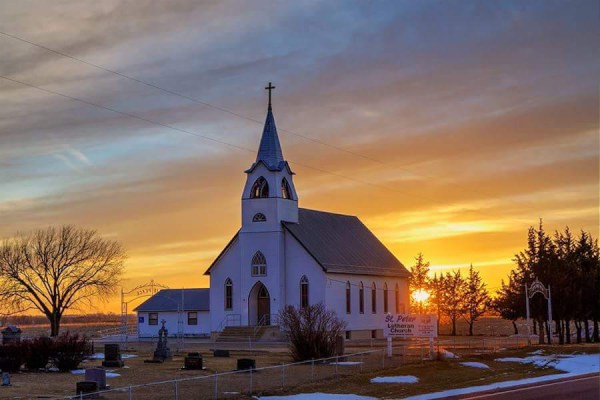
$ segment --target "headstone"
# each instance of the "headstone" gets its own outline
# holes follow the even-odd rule
[[[230,357],[230,353],[229,350],[227,350],[215,349],[213,352],[213,356],[216,357]]]
[[[7,344],[16,343],[20,342],[22,330],[19,328],[15,326],[7,326],[6,328],[1,331],[2,335],[2,343],[3,345]]]
[[[157,344],[156,350],[154,352],[153,358],[152,362],[163,362],[168,359],[172,358],[171,352],[167,344],[168,331],[165,326],[166,320],[161,320],[162,326],[159,330],[159,340]]]
[[[256,369],[256,363],[254,359],[238,359],[237,362],[237,370],[245,370]]]
[[[124,365],[121,355],[119,344],[105,344],[105,352],[104,361],[102,362],[102,366],[107,367],[123,367]]]
[[[2,372],[2,385],[0,386],[12,386],[10,382],[10,374],[7,372]]]
[[[106,381],[106,370],[102,368],[89,368],[85,370],[85,381],[92,381],[97,382],[98,390],[104,390],[107,388]]]
[[[97,382],[93,381],[81,381],[76,383],[76,393],[77,395],[84,394],[86,399],[93,398],[98,398],[98,395],[89,395],[98,391],[98,386]]]
[[[202,370],[203,368],[203,359],[199,352],[195,352],[193,353],[188,353],[188,354],[184,359],[184,369],[195,370]]]

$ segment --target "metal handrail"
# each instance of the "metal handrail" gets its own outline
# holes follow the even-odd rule
[[[278,323],[278,314],[264,314],[258,322],[256,326],[254,328],[252,338],[255,339],[259,330],[263,327],[267,325],[267,319],[268,317],[269,325],[275,325]],[[277,321],[277,323],[274,324],[274,321]]]
[[[241,326],[241,314],[227,314],[223,319],[219,325],[218,329],[217,327],[217,332],[222,332],[226,326],[237,326]],[[235,323],[235,325],[234,324],[230,325],[230,321],[231,322]]]

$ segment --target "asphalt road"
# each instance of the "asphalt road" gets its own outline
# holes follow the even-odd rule
[[[546,382],[522,387],[502,389],[493,392],[479,393],[474,393],[450,398],[454,399],[487,400],[506,400],[510,399],[529,400],[549,400],[558,399],[581,400],[600,400],[600,375],[596,374],[550,382]]]

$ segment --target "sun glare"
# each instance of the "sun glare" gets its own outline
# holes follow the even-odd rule
[[[413,299],[419,303],[425,303],[428,299],[430,297],[430,293],[427,291],[423,289],[419,289],[414,291],[413,290],[412,295]]]

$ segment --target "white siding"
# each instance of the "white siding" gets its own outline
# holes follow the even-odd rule
[[[169,336],[176,336],[179,332],[179,324],[178,326],[179,317],[178,313],[174,311],[170,311],[168,312],[158,312],[158,325],[149,325],[149,312],[138,312],[138,333],[139,337],[158,337],[158,332],[162,325],[160,321],[165,320],[165,326],[168,330]],[[210,335],[210,316],[208,311],[197,311],[198,321],[198,325],[188,325],[188,311],[184,311],[182,316],[183,322],[183,335]],[[140,322],[142,318],[144,322]]]
[[[240,256],[239,239],[235,239],[210,272],[210,322],[211,331],[216,331],[227,314],[241,314],[242,294],[241,296]],[[225,310],[224,289],[224,285],[227,278],[231,279],[233,283],[233,310]]]

